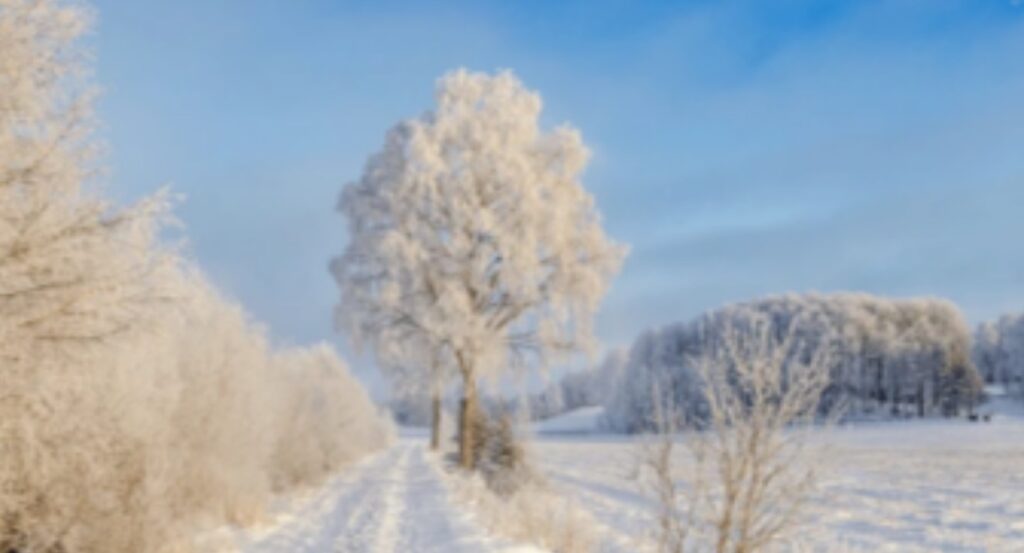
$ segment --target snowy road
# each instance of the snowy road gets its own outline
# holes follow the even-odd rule
[[[420,443],[404,442],[363,462],[331,482],[312,496],[280,510],[272,526],[237,533],[234,538],[239,550],[246,553],[401,553],[412,552],[477,553],[527,551],[532,549],[512,548],[484,534],[465,513],[451,504],[439,469]]]

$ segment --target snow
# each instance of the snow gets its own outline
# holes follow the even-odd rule
[[[569,411],[560,415],[535,423],[533,429],[535,433],[551,435],[568,434],[592,434],[600,431],[602,419],[605,411],[604,407],[598,406],[594,407],[585,407]]]
[[[347,471],[311,495],[280,502],[272,523],[259,528],[237,529],[218,548],[221,552],[260,553],[402,553],[408,552],[439,553],[545,553],[538,549],[504,543],[483,533],[470,516],[450,502],[444,476],[435,458],[426,451],[422,441],[406,439],[387,451],[378,454]]]
[[[822,487],[810,503],[806,523],[794,534],[802,550],[868,552],[1024,552],[1024,443],[1024,420],[1003,416],[988,424],[959,421],[928,421],[877,423],[841,428],[815,438],[831,444]],[[641,542],[651,527],[652,506],[631,476],[635,463],[634,445],[595,436],[568,440],[544,439],[533,448],[550,477],[563,493],[572,495],[621,541]]]
[[[991,391],[985,392],[990,395],[990,399],[985,404],[978,408],[978,413],[984,415],[988,415],[996,422],[1006,419],[1024,419],[1024,404],[1019,397],[1010,394],[1000,387],[992,387]]]

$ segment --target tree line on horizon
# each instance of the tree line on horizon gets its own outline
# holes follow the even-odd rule
[[[680,401],[698,413],[701,401],[692,361],[714,345],[725,323],[739,321],[755,313],[768,314],[780,331],[795,320],[807,343],[827,346],[833,350],[829,363],[830,381],[822,395],[823,405],[842,404],[846,418],[866,417],[893,418],[966,415],[984,399],[984,384],[1000,384],[1012,393],[1019,393],[1024,375],[1024,316],[1006,316],[993,323],[982,323],[972,332],[954,303],[936,298],[893,299],[860,293],[806,294],[793,293],[732,304],[710,311],[690,321],[671,324],[642,332],[628,349],[612,350],[599,365],[570,373],[528,397],[530,416],[539,420],[584,406],[606,406],[606,427],[628,433],[650,428],[652,408],[650,386],[652,379],[668,378]]]
[[[643,331],[628,348],[613,349],[594,365],[570,372],[521,397],[490,393],[484,401],[492,412],[522,412],[531,420],[542,420],[582,407],[606,406],[605,429],[633,432],[651,428],[652,401],[650,390],[652,379],[670,378],[680,401],[700,410],[700,384],[693,371],[693,361],[713,346],[727,323],[736,323],[756,313],[768,315],[779,332],[795,321],[804,344],[819,343],[822,336],[828,336],[830,381],[822,395],[823,406],[842,405],[845,418],[875,417],[880,419],[965,415],[987,399],[983,387],[988,384],[999,384],[1012,394],[1019,395],[1024,377],[1024,316],[1004,316],[996,322],[983,322],[972,332],[959,310],[950,301],[934,298],[893,299],[864,293],[786,294],[732,304],[710,311],[690,320]],[[430,421],[430,411],[423,395],[396,393],[389,405],[400,424],[423,425]]]

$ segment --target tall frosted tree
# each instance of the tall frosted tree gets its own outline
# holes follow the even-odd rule
[[[410,366],[410,353],[450,363],[452,370],[436,369],[432,377],[442,379],[452,372],[461,380],[460,464],[473,469],[472,424],[478,408],[477,379],[533,365],[541,367],[556,356],[591,349],[593,342],[591,320],[626,251],[606,236],[593,200],[579,180],[589,156],[578,131],[565,125],[546,132],[540,128],[541,99],[508,71],[492,75],[457,70],[442,77],[436,86],[436,108],[390,129],[383,148],[369,159],[361,178],[343,188],[339,208],[348,221],[350,245],[330,266],[342,293],[335,319],[360,343],[371,343],[381,367]]]
[[[103,376],[112,373],[114,353],[125,345],[123,338],[136,332],[162,294],[153,275],[168,263],[153,241],[164,205],[159,196],[130,209],[117,209],[96,197],[86,185],[97,170],[91,115],[92,91],[88,76],[88,56],[76,40],[87,27],[89,15],[76,4],[39,0],[0,0],[0,384],[0,550],[56,551],[102,538],[82,521],[115,520],[131,510],[110,508],[115,500],[136,501],[139,497],[119,486],[132,465],[125,440],[121,440],[114,396],[103,385]],[[141,549],[126,533],[107,531],[102,537],[109,551]],[[99,489],[110,499],[97,498]]]
[[[78,0],[0,0],[0,553],[145,553],[193,550],[196,532],[219,523],[242,523],[260,515],[271,491],[313,484],[385,442],[389,434],[368,397],[331,350],[318,347],[273,353],[259,327],[239,308],[222,299],[190,261],[158,240],[166,207],[161,194],[126,208],[104,200],[98,189],[99,148],[93,132],[91,58],[79,39],[89,26],[89,10]]]

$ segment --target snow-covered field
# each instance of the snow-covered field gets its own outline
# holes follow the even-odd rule
[[[800,544],[813,551],[930,552],[1024,552],[1024,420],[1004,417],[987,424],[958,421],[924,421],[884,423],[838,428],[819,438],[830,445],[822,487],[809,505],[807,522],[796,534]],[[620,541],[642,541],[650,525],[651,506],[632,477],[636,447],[620,437],[587,435],[567,436],[541,433],[534,448],[550,478],[563,492],[574,496]]]

